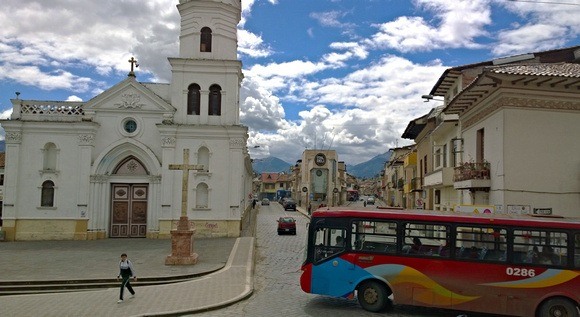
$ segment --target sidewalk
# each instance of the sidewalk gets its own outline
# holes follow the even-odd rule
[[[194,251],[199,254],[199,263],[192,266],[165,266],[164,261],[171,249],[171,240],[127,239],[109,239],[89,241],[49,241],[0,243],[0,281],[23,281],[76,280],[100,278],[115,278],[118,273],[118,263],[120,254],[125,252],[134,263],[138,278],[171,276],[212,273],[184,282],[152,286],[135,286],[136,298],[127,300],[120,304],[116,304],[119,294],[119,287],[87,291],[28,295],[0,296],[0,316],[167,316],[198,312],[222,307],[250,296],[253,290],[254,244],[254,237],[202,239],[195,240]]]

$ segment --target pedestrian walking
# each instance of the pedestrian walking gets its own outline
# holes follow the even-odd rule
[[[132,276],[135,281],[137,280],[136,272],[133,266],[131,261],[127,257],[126,253],[121,254],[121,259],[119,264],[120,270],[119,274],[116,279],[122,278],[122,282],[120,288],[120,295],[119,299],[116,303],[122,303],[124,298],[124,292],[125,286],[131,294],[130,298],[135,298],[135,292],[132,287],[130,283],[130,279]]]

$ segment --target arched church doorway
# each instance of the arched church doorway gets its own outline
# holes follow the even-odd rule
[[[140,237],[146,237],[147,229],[148,183],[139,183],[139,175],[149,175],[144,166],[137,158],[130,156],[118,164],[114,171],[115,178],[121,180],[129,180],[134,179],[135,183],[131,182],[111,182],[111,217],[110,236],[115,238],[120,237],[129,237],[133,238]]]

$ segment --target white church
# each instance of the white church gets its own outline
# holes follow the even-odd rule
[[[247,129],[239,120],[239,92],[242,79],[241,61],[237,60],[237,25],[241,17],[241,0],[180,0],[177,6],[181,17],[181,27],[179,57],[169,57],[172,73],[171,84],[138,82],[134,71],[135,59],[130,59],[131,71],[126,79],[86,102],[49,101],[12,99],[13,111],[11,118],[0,122],[6,133],[6,156],[2,226],[6,240],[86,240],[112,238],[169,238],[181,215],[183,171],[169,169],[170,164],[184,164],[184,150],[189,151],[188,162],[199,166],[188,173],[186,213],[196,231],[195,237],[237,237],[251,204],[252,168],[246,145],[248,136]]]

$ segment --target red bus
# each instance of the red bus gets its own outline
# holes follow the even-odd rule
[[[347,192],[347,201],[358,201],[359,199],[359,194],[358,190],[352,189],[348,189]]]
[[[347,298],[356,298],[364,309],[376,312],[384,310],[393,304],[435,307],[454,310],[518,316],[579,316],[580,286],[580,219],[553,218],[510,215],[453,213],[388,209],[374,210],[352,210],[341,208],[331,208],[327,210],[317,210],[312,214],[308,232],[306,259],[302,266],[301,289],[308,293]]]

